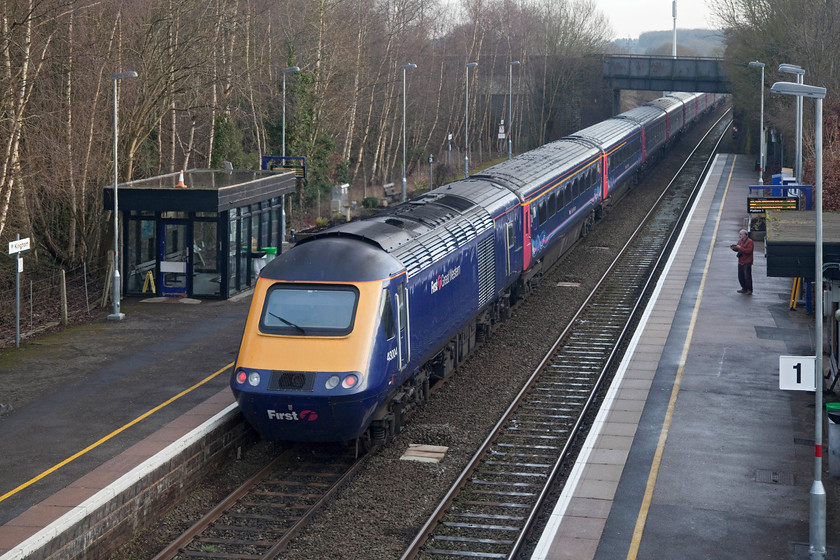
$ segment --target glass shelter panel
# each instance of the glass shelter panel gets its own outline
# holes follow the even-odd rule
[[[217,249],[217,222],[195,221],[193,225],[193,294],[201,296],[221,296],[221,279]]]
[[[156,246],[155,223],[154,217],[144,219],[128,218],[128,237],[126,251],[126,268],[127,272],[124,286],[125,294],[155,293],[154,282],[156,263]]]

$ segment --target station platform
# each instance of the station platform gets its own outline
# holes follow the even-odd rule
[[[224,301],[167,298],[123,299],[124,321],[107,321],[105,313],[91,323],[40,337],[0,353],[0,402],[7,411],[0,418],[0,560],[75,557],[100,535],[119,527],[113,535],[132,534],[135,519],[143,520],[144,508],[160,497],[175,499],[203,469],[255,435],[240,418],[228,383],[250,303],[249,293]]]
[[[532,555],[532,560],[646,559],[809,558],[809,495],[814,478],[815,392],[779,390],[779,355],[814,356],[815,319],[802,304],[790,310],[792,279],[767,277],[763,241],[755,242],[752,295],[738,293],[737,258],[729,246],[737,241],[739,229],[748,227],[747,188],[757,180],[751,159],[743,155],[718,155],[689,221],[675,246],[665,272],[648,307],[564,490]],[[828,453],[824,450],[822,480],[827,497],[827,558],[840,558],[839,479],[828,477]],[[840,400],[836,394],[824,393],[826,403]],[[828,438],[825,425],[823,445],[826,450]]]

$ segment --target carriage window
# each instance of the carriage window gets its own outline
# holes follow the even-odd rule
[[[546,200],[544,199],[539,202],[539,224],[541,225],[545,223],[547,219],[547,215]]]
[[[556,192],[552,192],[550,196],[549,195],[548,210],[549,216],[553,216],[557,212],[556,199]]]
[[[507,248],[510,249],[514,247],[516,238],[515,235],[514,225],[511,223],[507,223]]]
[[[392,339],[395,335],[395,327],[390,292],[387,288],[382,291],[380,317],[381,315],[381,325],[387,339]]]
[[[260,319],[260,331],[265,333],[298,336],[337,336],[349,334],[352,330],[358,301],[358,290],[351,286],[291,285],[279,283],[269,288]]]

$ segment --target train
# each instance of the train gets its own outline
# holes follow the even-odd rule
[[[725,99],[722,94],[672,93],[454,182],[442,186],[362,220],[348,222],[308,236],[261,269],[229,384],[243,416],[265,440],[296,442],[353,442],[369,446],[390,441],[402,429],[407,415],[428,400],[432,384],[451,375],[494,329],[509,317],[512,303],[529,295],[545,271],[553,264],[607,212],[621,211],[617,203],[649,165],[657,160],[691,125]]]

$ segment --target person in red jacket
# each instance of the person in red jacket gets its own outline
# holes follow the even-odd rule
[[[754,244],[751,238],[749,238],[748,233],[744,228],[739,231],[739,240],[737,244],[730,245],[730,248],[737,253],[738,261],[738,279],[742,289],[736,290],[740,293],[753,294],[752,271]]]

